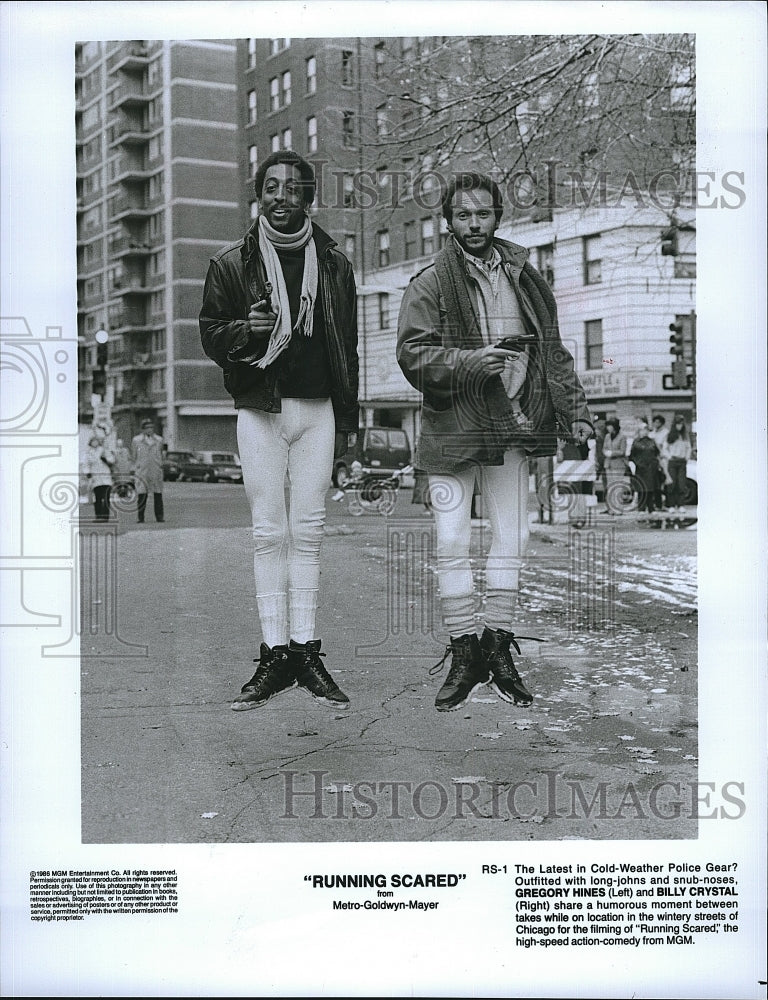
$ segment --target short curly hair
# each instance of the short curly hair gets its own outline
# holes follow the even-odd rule
[[[261,163],[257,170],[254,182],[256,195],[261,200],[266,174],[270,167],[283,163],[295,166],[298,170],[302,181],[303,199],[304,205],[308,206],[314,201],[316,188],[315,174],[313,166],[297,153],[291,150],[281,150],[272,153]]]
[[[468,190],[486,190],[491,194],[497,225],[500,221],[503,213],[502,195],[499,187],[492,178],[486,175],[474,172],[460,172],[453,175],[444,190],[441,203],[442,213],[447,222],[451,224],[453,211],[452,201],[457,190],[461,191]]]

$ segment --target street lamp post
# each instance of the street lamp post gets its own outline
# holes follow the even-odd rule
[[[109,332],[102,328],[95,333],[96,347],[96,365],[92,374],[92,388],[93,428],[95,433],[114,449],[116,443],[111,413],[113,401],[113,387],[107,384],[108,343],[109,338]]]

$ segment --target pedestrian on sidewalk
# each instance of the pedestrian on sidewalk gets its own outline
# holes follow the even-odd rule
[[[95,520],[100,521],[108,521],[110,514],[110,494],[113,483],[112,468],[114,461],[114,455],[103,440],[96,435],[90,438],[84,460],[84,469],[93,497]]]
[[[606,421],[606,433],[603,443],[604,464],[606,477],[606,505],[605,512],[611,515],[622,514],[621,505],[617,502],[618,496],[626,490],[628,495],[631,491],[628,484],[629,468],[626,455],[627,445],[626,438],[621,429],[619,419],[611,418]]]
[[[163,482],[163,457],[165,445],[162,437],[155,433],[155,425],[153,419],[145,418],[141,425],[141,433],[133,438],[131,448],[133,462],[136,491],[138,495],[138,523],[144,523],[149,492],[153,494],[153,505],[155,520],[160,523],[164,522]]]
[[[686,496],[687,462],[691,459],[692,447],[689,433],[683,414],[676,413],[666,441],[664,453],[667,461],[668,472],[671,482],[668,491],[669,511],[684,513],[685,509],[683,502]]]
[[[664,506],[664,485],[670,482],[665,454],[665,447],[670,428],[665,427],[666,421],[663,415],[657,414],[652,417],[652,428],[649,432],[650,437],[654,440],[659,450],[660,457],[659,466],[658,486],[655,498],[656,509],[661,511]]]
[[[321,640],[316,635],[320,552],[325,520],[325,495],[331,480],[333,461],[354,446],[359,417],[356,289],[352,266],[329,235],[310,220],[309,209],[316,195],[313,167],[294,151],[282,150],[265,158],[254,178],[260,214],[243,238],[222,248],[210,261],[199,322],[203,349],[223,370],[224,382],[237,410],[237,435],[245,488],[253,520],[255,589],[263,639],[257,670],[232,703],[233,710],[252,709],[296,685],[332,709],[348,709],[349,701],[322,664]],[[291,485],[287,510],[284,486],[286,472]]]
[[[637,483],[639,496],[638,507],[641,512],[646,511],[650,514],[656,510],[656,498],[659,490],[660,474],[660,451],[655,441],[650,435],[647,421],[642,418],[638,421],[636,434],[630,450],[629,459],[635,466],[635,478]]]
[[[125,445],[122,439],[117,439],[117,445],[115,451],[115,461],[112,469],[114,493],[126,501],[135,492],[133,480],[133,463],[130,451]]]
[[[441,208],[451,236],[433,264],[416,274],[407,288],[399,313],[397,358],[407,380],[423,394],[421,431],[414,465],[427,472],[437,536],[437,567],[443,626],[450,640],[441,664],[451,655],[451,666],[434,704],[439,711],[453,711],[465,704],[475,689],[489,682],[503,700],[526,705],[533,699],[517,670],[509,646],[520,652],[514,630],[518,601],[519,577],[528,538],[528,456],[554,456],[558,437],[585,443],[593,432],[585,396],[558,331],[555,300],[547,282],[529,263],[527,249],[495,237],[503,211],[501,193],[495,182],[485,175],[465,172],[453,176],[445,189]],[[487,597],[483,633],[478,638],[474,613],[476,593],[470,563],[471,507],[476,480],[480,481],[484,514],[494,535],[486,566]]]

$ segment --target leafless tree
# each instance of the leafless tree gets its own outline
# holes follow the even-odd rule
[[[362,123],[361,140],[367,169],[407,165],[417,170],[481,166],[506,184],[519,183],[519,209],[546,211],[566,187],[587,197],[598,186],[606,191],[644,189],[662,174],[684,178],[692,172],[695,143],[695,64],[693,36],[682,34],[630,35],[589,35],[397,38],[386,40],[386,68],[381,41],[363,40],[363,59],[371,71],[376,116]],[[678,180],[673,185],[682,200],[688,188]]]

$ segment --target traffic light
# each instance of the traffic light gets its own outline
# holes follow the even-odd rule
[[[669,325],[669,330],[673,333],[670,337],[670,352],[673,356],[672,367],[672,384],[674,388],[688,388],[688,380],[687,367],[684,355],[684,341],[683,324],[679,319]]]
[[[678,231],[677,227],[672,227],[663,231],[661,235],[661,254],[665,256],[677,256],[679,251],[678,248]]]
[[[671,345],[669,353],[678,358],[683,358],[684,354],[684,342],[683,325],[680,320],[669,324],[669,329],[672,333],[669,339]]]
[[[106,367],[108,358],[108,343],[109,335],[106,330],[101,329],[96,332],[95,336],[96,344],[96,368],[103,369]]]
[[[92,375],[92,394],[104,397],[106,392],[106,372],[104,368],[98,368],[93,370]]]

